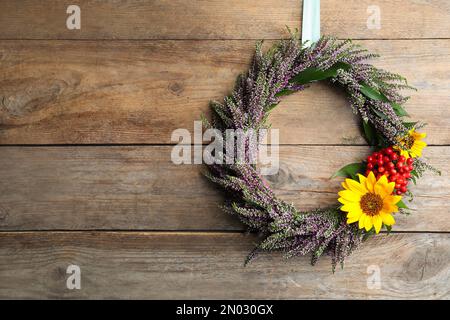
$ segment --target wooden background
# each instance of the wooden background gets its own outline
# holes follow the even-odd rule
[[[411,207],[418,209],[409,217],[398,217],[394,234],[379,236],[369,241],[347,261],[345,268],[332,274],[328,257],[312,268],[307,257],[284,261],[276,254],[262,256],[248,267],[243,266],[244,258],[258,238],[244,233],[242,225],[218,209],[223,195],[200,175],[202,166],[174,166],[170,160],[170,133],[177,128],[193,129],[193,123],[207,107],[208,100],[219,99],[231,89],[236,76],[247,69],[256,39],[274,40],[287,37],[285,26],[293,28],[301,25],[301,0],[188,0],[132,0],[76,1],[81,8],[81,30],[67,30],[66,25],[66,8],[72,1],[0,0],[0,298],[404,298],[449,299],[450,255],[450,105],[450,1],[446,0],[322,0],[322,32],[352,39],[383,55],[376,65],[403,74],[417,89],[407,107],[412,117],[428,123],[426,158],[444,173],[441,177],[427,175],[414,190],[417,195]],[[286,98],[272,116],[273,127],[280,129],[281,172],[269,179],[279,195],[304,209],[334,203],[339,186],[339,180],[329,180],[329,176],[342,165],[366,156],[368,151],[342,93],[319,83],[305,92]],[[82,290],[67,290],[66,269],[71,263],[81,266]],[[370,4],[381,8],[381,30],[369,30],[366,23]],[[381,287],[374,290],[367,286],[370,266],[380,267]]]

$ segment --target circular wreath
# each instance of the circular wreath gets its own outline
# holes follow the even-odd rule
[[[254,163],[250,163],[248,149],[243,159],[232,164],[214,163],[208,166],[207,177],[224,188],[227,195],[224,210],[238,217],[252,231],[259,231],[264,238],[249,255],[246,264],[262,251],[283,251],[287,257],[312,254],[312,265],[324,254],[331,255],[333,271],[338,263],[343,264],[344,260],[364,240],[384,228],[389,232],[395,221],[392,215],[397,212],[406,213],[408,208],[402,200],[402,196],[412,196],[407,183],[414,182],[428,169],[438,172],[419,158],[426,144],[422,140],[426,134],[416,132],[425,124],[403,120],[408,115],[402,106],[408,98],[399,93],[403,89],[413,89],[402,76],[375,67],[365,61],[378,56],[349,41],[342,41],[329,37],[323,37],[312,46],[305,46],[294,34],[290,39],[280,41],[266,52],[262,52],[262,42],[258,43],[250,69],[247,73],[239,76],[233,92],[220,103],[211,101],[213,115],[211,121],[203,119],[205,127],[217,129],[224,136],[227,129],[253,130],[257,132],[268,127],[268,115],[280,101],[280,97],[305,89],[309,83],[326,80],[343,88],[347,94],[353,111],[360,116],[364,135],[374,152],[364,161],[345,166],[334,175],[346,177],[339,195],[337,204],[328,208],[308,211],[301,211],[277,197],[262,177]]]

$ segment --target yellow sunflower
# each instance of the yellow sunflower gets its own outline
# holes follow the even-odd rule
[[[346,179],[342,184],[345,190],[343,190],[338,193],[340,197],[338,201],[344,205],[340,209],[347,213],[347,223],[350,224],[359,221],[359,229],[365,228],[366,231],[370,231],[374,226],[376,233],[380,232],[383,223],[388,226],[396,224],[392,214],[398,211],[397,203],[401,200],[401,196],[392,195],[395,185],[394,181],[389,183],[385,175],[381,176],[377,181],[372,171],[367,178],[359,174],[359,182],[351,179]]]
[[[400,153],[402,155],[407,159],[410,157],[414,158],[422,156],[422,151],[427,145],[422,139],[426,138],[426,133],[420,133],[415,131],[415,129],[411,129],[406,136],[399,139],[400,143],[403,148],[395,147]]]

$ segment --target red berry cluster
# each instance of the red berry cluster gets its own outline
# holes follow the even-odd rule
[[[367,177],[372,170],[378,180],[383,175],[387,176],[389,182],[395,182],[395,194],[400,195],[407,192],[407,186],[411,177],[411,172],[413,169],[413,159],[411,158],[405,159],[405,157],[400,155],[393,150],[392,147],[388,147],[372,154],[367,157],[367,164],[366,175]]]

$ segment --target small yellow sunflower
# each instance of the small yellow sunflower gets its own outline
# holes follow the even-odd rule
[[[351,179],[346,179],[342,184],[345,190],[341,191],[337,194],[341,197],[337,200],[344,205],[340,209],[347,213],[347,225],[359,221],[359,229],[364,229],[369,232],[374,226],[376,233],[380,232],[383,223],[388,226],[395,224],[395,220],[391,214],[398,211],[397,203],[401,200],[401,196],[392,195],[395,185],[394,181],[389,183],[385,175],[381,176],[377,181],[372,171],[367,178],[359,173],[359,182]]]
[[[415,129],[411,129],[406,136],[399,139],[400,143],[403,148],[395,147],[400,153],[402,155],[407,159],[410,157],[414,158],[422,156],[422,151],[427,145],[422,139],[426,138],[426,133],[420,133],[415,131]]]

